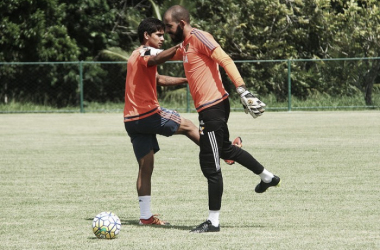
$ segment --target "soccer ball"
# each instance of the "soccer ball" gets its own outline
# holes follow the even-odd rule
[[[119,233],[121,229],[121,224],[120,220],[117,215],[111,212],[103,212],[99,214],[93,219],[92,228],[93,226],[93,232],[97,238],[104,239],[114,239]]]

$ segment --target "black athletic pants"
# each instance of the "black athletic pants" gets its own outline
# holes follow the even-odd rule
[[[220,164],[220,159],[226,159],[233,160],[247,168],[256,174],[260,174],[264,169],[262,165],[254,159],[252,155],[240,148],[233,146],[229,138],[229,130],[227,124],[230,113],[230,106],[228,98],[220,103],[205,109],[199,112],[200,143],[200,152],[199,156],[201,169],[208,182],[209,210],[220,210],[223,191],[223,179]]]

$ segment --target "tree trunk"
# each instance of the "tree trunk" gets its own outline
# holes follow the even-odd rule
[[[378,75],[380,67],[380,60],[374,60],[371,67],[368,71],[364,78],[363,86],[365,86],[365,102],[367,106],[373,105],[372,96],[374,82]]]

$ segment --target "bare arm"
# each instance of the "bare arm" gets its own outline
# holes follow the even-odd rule
[[[162,86],[173,86],[177,85],[186,84],[187,82],[187,78],[179,77],[174,77],[163,75],[156,74],[157,85]]]
[[[148,61],[148,66],[152,66],[156,65],[161,64],[169,60],[175,55],[178,48],[179,48],[179,44],[161,52],[157,55],[155,56],[151,56]]]

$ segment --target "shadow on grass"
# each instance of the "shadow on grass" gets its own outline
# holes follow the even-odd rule
[[[158,225],[146,225],[143,227],[150,227],[164,229],[173,229],[180,230],[189,231],[194,228],[201,223],[196,224],[196,222],[193,226],[189,226],[171,225],[162,226]],[[221,228],[263,228],[266,226],[264,225],[257,224],[247,225],[231,225],[227,224],[223,225],[222,223]],[[121,223],[121,225],[127,225],[139,227],[142,227],[142,225],[139,225],[139,221],[135,219],[131,220],[125,219],[120,219]],[[92,221],[94,219],[92,218],[87,218],[86,220]]]
[[[146,226],[150,227],[164,229],[171,229],[184,230],[189,231],[194,227],[188,226],[170,225],[161,226],[159,225],[145,225],[146,228]],[[142,225],[139,225],[139,221],[135,219],[133,220],[129,220],[121,219],[121,224],[124,225],[130,225],[135,226],[142,227]]]
[[[94,236],[95,237],[89,237],[86,239],[93,240],[100,240],[100,239]]]
[[[164,226],[156,225],[146,225],[144,226],[150,227],[164,229],[171,229],[184,230],[189,231],[195,227],[189,226],[184,226],[168,225]],[[135,219],[131,220],[125,219],[120,219],[121,223],[121,225],[128,225],[133,226],[142,227],[142,225],[139,225],[139,221]],[[94,219],[92,218],[87,218],[84,220],[91,221]]]

